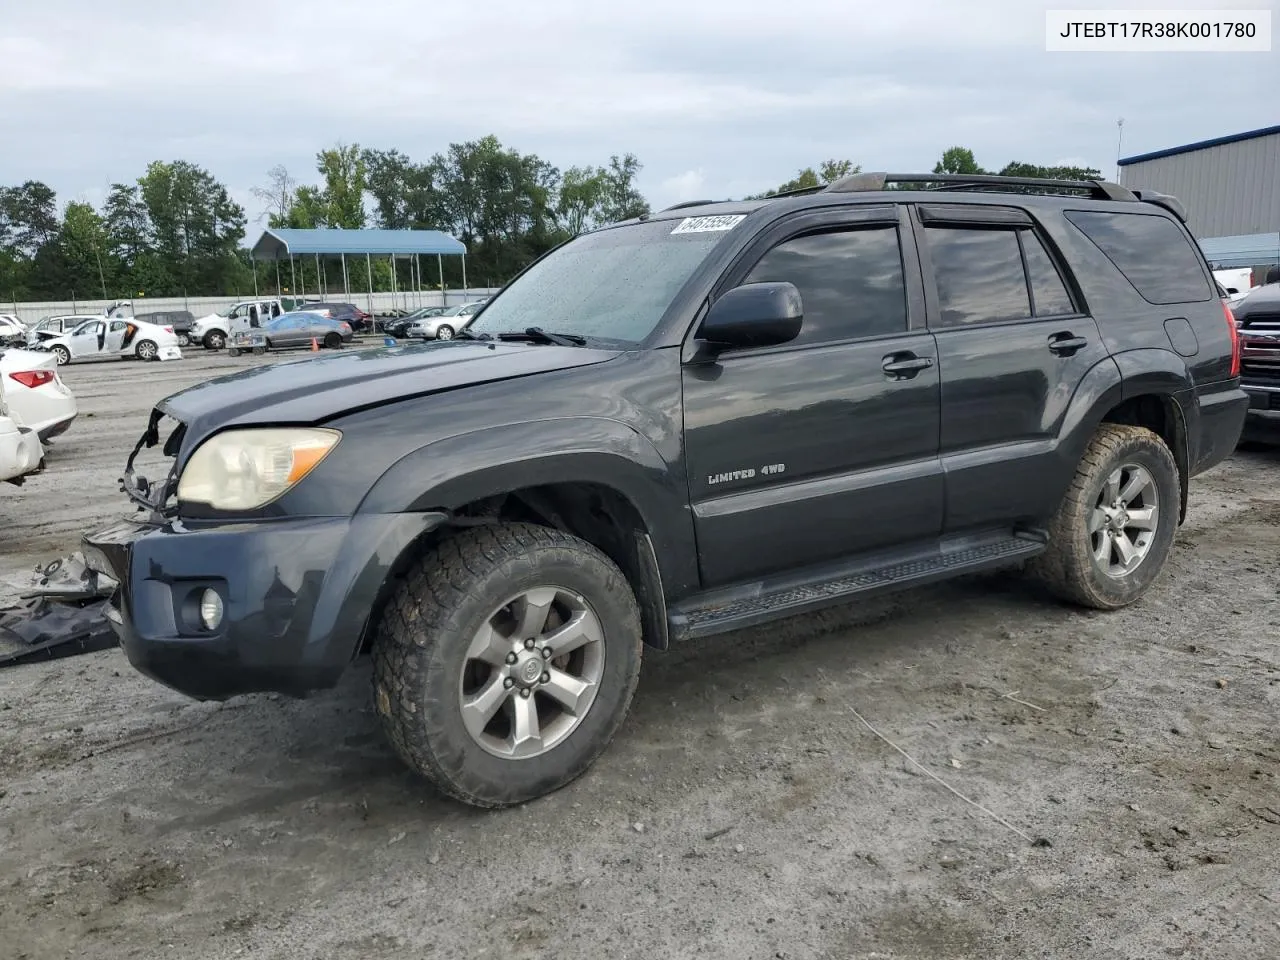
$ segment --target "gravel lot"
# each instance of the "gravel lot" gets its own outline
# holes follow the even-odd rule
[[[1280,453],[1243,452],[1194,484],[1190,516],[1159,586],[1139,605],[1112,615],[1073,612],[1046,599],[1014,575],[981,578],[649,656],[629,723],[589,775],[558,794],[515,810],[483,814],[442,801],[402,768],[383,741],[368,699],[368,665],[355,669],[339,689],[303,702],[256,696],[219,705],[190,702],[136,675],[117,651],[0,671],[0,954],[6,958],[238,957],[297,958],[449,957],[674,958],[1120,958],[1280,956],[1280,775],[1277,557],[1280,553]],[[153,402],[181,387],[261,360],[191,354],[171,364],[106,363],[68,368],[83,416],[51,451],[48,471],[0,501],[0,581],[76,548],[80,532],[129,511],[115,480]],[[976,805],[967,804],[874,734],[859,717]]]

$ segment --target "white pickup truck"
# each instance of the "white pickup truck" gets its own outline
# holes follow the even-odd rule
[[[1213,276],[1226,292],[1229,302],[1236,302],[1248,294],[1256,286],[1253,269],[1248,268],[1240,268],[1236,269],[1213,269]]]
[[[194,321],[190,331],[190,342],[202,344],[207,350],[221,350],[231,335],[264,324],[275,316],[288,311],[290,307],[280,300],[267,298],[242,301],[233,304],[225,314],[212,314]]]

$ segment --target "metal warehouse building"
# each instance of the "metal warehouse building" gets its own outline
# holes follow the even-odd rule
[[[1280,262],[1280,165],[1280,126],[1274,126],[1120,159],[1120,183],[1133,189],[1148,189],[1177,196],[1187,207],[1190,230],[1202,242],[1211,261],[1249,260],[1239,266]],[[1263,260],[1253,259],[1262,253]]]

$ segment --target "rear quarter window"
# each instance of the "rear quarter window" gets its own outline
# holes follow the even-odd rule
[[[1155,214],[1122,213],[1091,211],[1066,211],[1065,217],[1090,239],[1117,268],[1144,299],[1153,304],[1169,304],[1208,301],[1215,293],[1207,280],[1200,256],[1185,233],[1169,218]]]

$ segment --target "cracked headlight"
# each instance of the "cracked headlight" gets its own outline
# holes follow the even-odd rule
[[[315,468],[339,442],[341,435],[336,429],[300,428],[234,429],[215,435],[197,448],[184,468],[178,483],[178,501],[203,503],[220,510],[237,511],[255,509],[275,500],[297,484]]]

